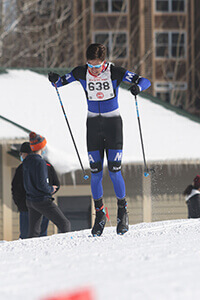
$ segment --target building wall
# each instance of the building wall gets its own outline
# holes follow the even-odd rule
[[[200,115],[200,105],[199,99],[200,95],[199,80],[199,72],[200,58],[199,60],[200,26],[200,2],[196,0],[184,0],[185,9],[177,11],[172,9],[173,5],[176,1],[169,0],[167,1],[158,1],[159,5],[168,3],[171,8],[167,11],[160,11],[156,9],[156,0],[124,0],[129,10],[118,12],[110,11],[96,12],[93,5],[94,1],[90,1],[91,11],[90,15],[91,19],[91,42],[96,42],[95,35],[101,33],[105,34],[111,32],[117,34],[125,32],[127,37],[127,57],[111,57],[111,60],[117,65],[122,66],[150,79],[152,84],[147,92],[175,106],[182,108],[191,113]],[[163,57],[156,56],[156,34],[165,32],[168,33],[169,58],[166,53]],[[180,35],[176,44],[178,49],[181,45],[180,39],[182,38],[181,34],[184,34],[184,50],[185,54],[180,56],[172,55],[174,39],[176,34]],[[105,3],[110,3],[113,1],[109,0],[104,2],[99,1],[103,7]],[[105,44],[108,43],[102,39],[101,42]]]
[[[176,161],[178,162],[158,163],[153,163],[149,164],[149,169],[154,168],[155,172],[148,177],[144,177],[143,172],[143,164],[137,164],[123,165],[122,170],[126,185],[126,191],[128,204],[129,220],[130,224],[134,224],[142,222],[160,221],[165,220],[187,218],[187,207],[182,193],[188,185],[192,183],[193,178],[199,173],[200,167],[200,161]],[[11,182],[15,169],[20,162],[6,153],[10,145],[0,145],[0,172],[1,176],[0,185],[0,239],[11,240],[19,238],[19,214],[13,201],[11,195]],[[83,178],[82,170],[60,175],[61,187],[55,198],[60,197],[81,196],[91,196],[90,185]],[[106,226],[116,226],[117,212],[117,202],[107,167],[105,167],[103,181],[105,207],[107,207],[110,219]],[[57,232],[57,230],[51,222],[48,229],[49,236]],[[95,215],[92,201],[91,223],[93,224]],[[90,171],[86,170],[86,174],[90,175]]]
[[[115,12],[111,11],[95,11],[94,6],[91,7],[91,25],[92,42],[96,42],[95,38],[96,34],[106,34],[112,31],[117,34],[121,32],[125,32],[127,36],[128,56],[123,58],[111,56],[111,60],[117,65],[120,65],[136,72],[150,79],[152,84],[147,92],[159,97],[159,98],[176,106],[184,108],[194,113],[194,102],[198,107],[199,87],[195,82],[198,82],[198,71],[197,64],[199,63],[198,54],[198,49],[199,39],[195,37],[199,35],[199,8],[200,4],[196,1],[191,1],[185,0],[185,11],[174,11],[170,10],[166,11],[160,11],[156,9],[156,0],[137,0],[133,1],[129,0],[124,0],[128,8],[128,11]],[[161,57],[157,56],[156,46],[157,42],[156,34],[168,33],[169,58],[166,53]],[[174,39],[177,33],[180,39],[182,33],[184,36],[184,47],[185,55],[175,56],[172,55]],[[172,7],[172,0],[167,1],[157,1],[161,4],[169,3],[169,7]],[[179,39],[176,44],[178,49],[181,44]],[[107,40],[102,38],[101,42],[106,44]],[[101,2],[102,7],[106,2]],[[105,1],[111,4],[111,0]]]

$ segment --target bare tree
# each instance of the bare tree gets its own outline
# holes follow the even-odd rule
[[[29,68],[34,67],[49,68],[60,67],[58,68],[72,67],[85,62],[85,51],[89,43],[92,42],[91,9],[92,0],[25,0],[0,0],[0,63],[2,67],[20,67]],[[148,28],[146,34],[145,47],[141,54],[139,41],[141,33],[141,29],[140,18],[142,13],[145,21],[150,19],[152,1],[145,1],[144,11],[136,13],[134,13],[134,17],[130,19],[130,28],[128,41],[128,45],[123,45],[123,31],[124,21],[122,12],[126,11],[125,7],[128,2],[124,0],[120,5],[119,13],[117,17],[110,18],[109,14],[104,14],[104,34],[106,38],[102,42],[108,46],[109,50],[109,60],[119,64],[124,67],[128,67],[132,70],[151,79],[153,72],[156,73],[155,80],[164,82],[169,84],[171,88],[170,93],[170,100],[171,104],[182,107],[190,112],[194,113],[198,104],[197,100],[200,95],[200,86],[196,83],[196,89],[185,91],[176,88],[176,82],[187,82],[189,87],[190,81],[194,81],[199,82],[200,72],[196,66],[200,61],[200,54],[196,55],[191,64],[184,68],[186,59],[182,57],[182,32],[186,30],[182,15],[177,15],[177,32],[181,32],[177,35],[177,40],[173,57],[169,57],[168,48],[161,60],[156,60],[156,67],[154,71],[152,61],[156,51],[155,46],[155,36]],[[139,6],[140,0],[128,1],[132,10],[131,15]],[[167,18],[162,20],[158,28],[165,30],[168,27]],[[191,51],[193,41],[187,42],[187,56]],[[198,39],[200,35],[200,25],[195,31],[194,38]],[[105,2],[98,1],[98,5],[105,5]],[[112,33],[112,39],[108,34],[106,35],[106,31]],[[190,79],[191,73],[195,75]],[[124,55],[125,51],[129,52]],[[153,87],[149,90],[153,91]]]
[[[74,65],[73,57],[74,49],[74,27],[79,22],[78,18],[74,23],[73,12],[74,1],[72,0],[65,1],[57,0],[47,0],[43,1],[39,0],[4,0],[1,2],[2,6],[2,15],[3,19],[0,37],[0,44],[1,48],[0,55],[0,60],[1,66],[8,67],[55,67],[69,67]]]

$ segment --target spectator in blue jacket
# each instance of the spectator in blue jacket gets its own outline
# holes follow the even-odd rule
[[[19,212],[20,230],[20,234],[19,238],[23,239],[28,238],[29,228],[28,207],[27,209],[26,202],[26,192],[24,188],[23,177],[23,160],[32,152],[30,147],[30,143],[29,142],[25,142],[21,144],[20,151],[20,159],[22,162],[17,168],[14,175],[11,186],[12,186],[12,196],[15,203],[17,207]],[[47,161],[46,160],[46,164],[48,169],[49,183],[52,185],[56,185],[60,188],[60,183],[57,175],[55,170],[51,164]],[[49,222],[49,220],[44,216],[43,215],[41,226],[40,236],[47,236],[47,230]]]
[[[29,216],[29,237],[38,237],[40,234],[40,226],[42,219],[42,215],[43,215],[50,220],[57,226],[61,233],[69,232],[71,229],[71,225],[68,219],[64,215],[57,205],[52,201],[52,196],[58,188],[58,186],[49,184],[48,172],[46,162],[42,157],[45,147],[47,143],[46,139],[42,136],[35,133],[36,132],[31,132],[29,136],[30,145],[32,152],[24,159],[23,163],[23,167],[24,187],[26,191],[26,203],[28,208]]]

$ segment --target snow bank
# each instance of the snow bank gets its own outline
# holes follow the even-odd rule
[[[200,259],[200,219],[192,220],[176,220],[151,223],[144,223],[130,226],[130,231],[123,236],[117,236],[115,227],[107,227],[101,237],[92,238],[89,230],[56,235],[49,237],[38,238],[0,243],[0,299],[5,300],[39,300],[51,294],[87,287],[91,288],[95,294],[95,300],[125,299],[144,300],[178,300],[200,299],[199,275]]]

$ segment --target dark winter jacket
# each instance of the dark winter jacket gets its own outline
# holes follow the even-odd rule
[[[25,159],[23,162],[23,170],[24,186],[26,193],[26,199],[29,201],[42,201],[48,198],[52,198],[53,187],[49,184],[48,171],[47,166],[45,161],[40,155],[36,154],[29,154]]]
[[[14,201],[17,206],[19,211],[28,211],[26,204],[26,192],[24,188],[23,179],[23,164],[20,164],[16,170],[15,174],[12,181],[11,186],[12,196]]]
[[[186,201],[188,209],[188,218],[200,218],[200,191],[196,189],[192,189],[191,194],[187,196]]]
[[[23,178],[23,164],[20,164],[16,170],[15,174],[12,181],[12,193],[13,199],[18,208],[18,209],[20,212],[24,211],[28,211],[28,209],[26,205],[26,192],[24,187]],[[60,183],[56,172],[53,166],[47,161],[46,162],[46,163],[48,170],[49,184],[58,186],[58,187],[57,191],[60,187]]]

